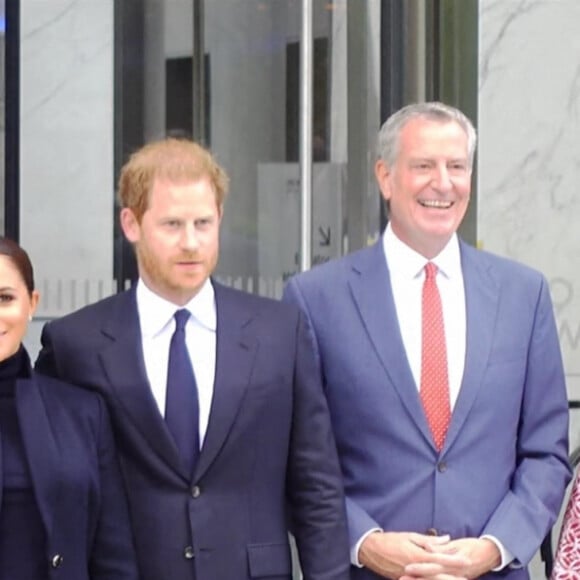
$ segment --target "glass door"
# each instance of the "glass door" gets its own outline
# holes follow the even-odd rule
[[[143,123],[139,128],[125,116],[116,123],[125,128],[118,150],[120,166],[129,148],[126,143],[168,134],[191,136],[207,144],[230,175],[231,184],[222,227],[221,256],[217,276],[225,282],[250,291],[279,297],[285,280],[300,269],[301,206],[305,189],[300,182],[301,138],[301,89],[308,80],[301,66],[301,48],[303,40],[303,17],[311,18],[312,128],[312,201],[311,264],[317,264],[361,246],[376,238],[379,225],[379,202],[372,174],[375,136],[379,121],[380,1],[371,1],[349,6],[347,2],[280,0],[221,0],[215,3],[198,0],[146,0],[142,5],[142,34],[135,34],[135,15],[129,1],[123,36],[126,55],[135,54],[143,71],[136,75],[131,59],[125,58],[118,83],[122,83],[125,102],[141,108]],[[135,273],[130,252],[123,253],[119,270],[131,278]],[[135,42],[142,44],[142,51],[135,53]]]

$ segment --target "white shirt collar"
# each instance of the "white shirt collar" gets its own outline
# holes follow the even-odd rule
[[[210,279],[206,280],[202,287],[190,301],[182,307],[178,307],[173,303],[161,297],[148,288],[140,277],[137,285],[136,294],[137,306],[140,322],[141,330],[144,336],[154,336],[163,330],[172,319],[176,311],[181,308],[189,310],[193,318],[200,324],[209,330],[215,331],[217,326],[217,320],[214,289]]]
[[[389,222],[383,235],[383,246],[389,270],[392,274],[409,278],[414,278],[421,274],[428,260],[399,239],[393,231]],[[439,271],[448,279],[457,276],[461,276],[461,260],[458,236],[454,233],[444,248],[431,262],[435,263]]]

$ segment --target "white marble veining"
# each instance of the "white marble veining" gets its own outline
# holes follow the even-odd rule
[[[481,246],[488,250],[511,257],[539,269],[549,279],[556,310],[570,397],[580,399],[580,234],[577,229],[580,218],[580,37],[577,30],[580,19],[580,3],[575,0],[480,0],[479,96],[478,229]]]
[[[21,240],[35,262],[38,278],[66,279],[111,278],[113,259],[113,201],[114,197],[113,152],[113,0],[21,0],[21,140],[20,163],[21,197]]]

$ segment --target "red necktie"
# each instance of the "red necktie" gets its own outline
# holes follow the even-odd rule
[[[425,267],[425,278],[422,294],[422,344],[420,396],[436,447],[440,451],[443,447],[451,416],[449,395],[448,369],[443,316],[440,296],[436,282],[437,267],[429,261]]]

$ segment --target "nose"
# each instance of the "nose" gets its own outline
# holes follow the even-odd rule
[[[187,224],[183,230],[182,243],[183,247],[188,250],[195,250],[199,245],[198,235],[194,224]]]
[[[444,166],[439,166],[434,169],[433,181],[432,179],[434,189],[441,192],[446,192],[452,189],[452,183],[449,172],[448,167]]]

